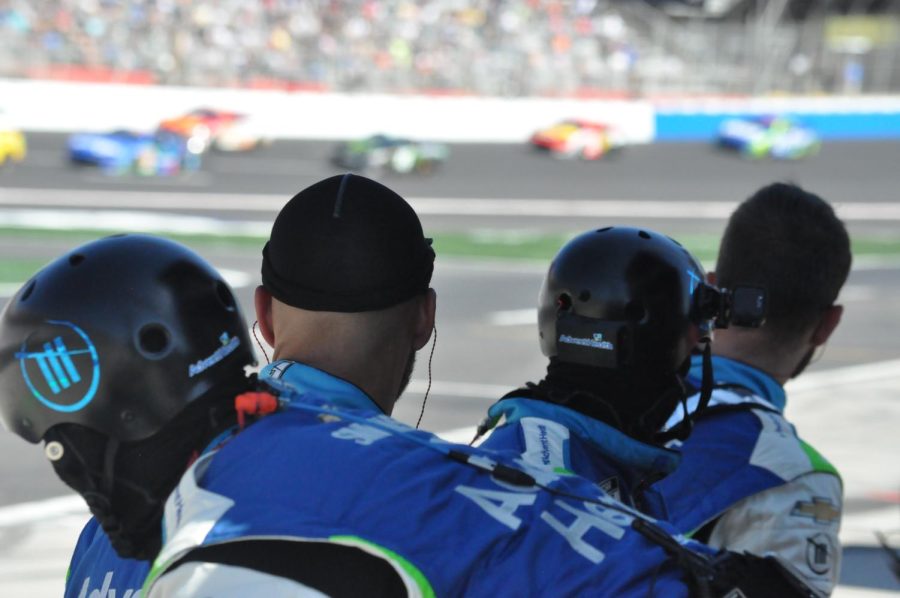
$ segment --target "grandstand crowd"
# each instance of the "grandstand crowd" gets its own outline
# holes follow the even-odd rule
[[[494,95],[636,96],[655,91],[722,93],[807,92],[890,91],[900,84],[900,25],[898,0],[814,3],[804,0],[699,2],[694,0],[649,0],[645,2],[597,0],[0,0],[0,77],[26,77],[184,85],[401,93],[412,92]],[[695,6],[729,5],[737,16],[728,23],[709,18],[689,20],[667,17],[659,6],[675,4]],[[890,16],[890,21],[856,22],[860,30],[844,29],[844,39],[825,39],[829,16],[855,11]],[[846,72],[860,73],[848,88]]]
[[[598,0],[430,0],[420,1],[354,0],[95,0],[0,0],[0,76],[39,76],[46,72],[109,73],[113,77],[176,85],[308,87],[351,92],[359,90],[394,92],[422,90],[503,95],[574,93],[581,89],[621,87],[636,56],[623,20]]]

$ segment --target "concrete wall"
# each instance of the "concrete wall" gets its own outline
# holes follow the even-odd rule
[[[268,136],[279,138],[347,139],[378,132],[395,135],[459,142],[523,142],[536,130],[566,118],[579,118],[616,123],[634,143],[650,142],[653,136],[653,109],[650,103],[629,101],[525,98],[508,100],[495,98],[326,94],[322,93],[165,87],[12,80],[0,80],[0,105],[21,129],[37,131],[101,131],[119,128],[150,129],[161,120],[198,107],[207,107],[248,113]]]

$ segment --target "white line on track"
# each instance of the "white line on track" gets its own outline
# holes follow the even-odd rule
[[[498,398],[510,391],[509,385],[502,385],[446,381],[432,380],[431,394],[462,398],[481,399],[489,400]],[[428,381],[419,379],[410,381],[406,392],[418,394],[424,394],[428,385]]]
[[[508,326],[535,325],[538,320],[536,308],[526,308],[528,309],[505,310],[493,312],[488,315],[488,324],[496,326]]]
[[[859,385],[900,379],[900,359],[879,362],[850,366],[817,372],[806,373],[801,377],[788,383],[787,390],[791,397],[804,393],[810,393],[843,385]]]
[[[463,215],[534,217],[544,218],[561,217],[619,217],[698,220],[702,219],[725,220],[737,206],[737,202],[604,199],[587,200],[538,199],[424,198],[408,198],[418,213],[434,215]],[[228,211],[269,212],[277,211],[290,198],[280,195],[139,191],[35,189],[9,188],[0,190],[0,205],[15,205],[110,208],[171,209],[222,212]],[[900,221],[900,202],[855,202],[836,205],[838,215],[848,221]]]
[[[88,230],[134,232],[142,232],[146,231],[189,234],[237,235],[267,237],[271,228],[271,221],[224,220],[208,216],[178,215],[147,211],[129,210],[86,210],[64,209],[43,210],[39,209],[9,209],[0,211],[0,226],[44,229],[49,230]]]
[[[32,524],[40,521],[72,514],[87,513],[87,508],[81,496],[72,494],[65,496],[11,505],[0,508],[0,529]]]

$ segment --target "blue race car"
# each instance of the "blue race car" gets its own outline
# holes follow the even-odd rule
[[[722,148],[735,151],[748,158],[799,159],[813,155],[819,151],[821,144],[819,137],[810,129],[802,126],[787,118],[779,116],[760,116],[762,117],[728,119],[720,125],[715,143]]]
[[[83,133],[70,136],[67,143],[69,159],[73,164],[98,166],[105,174],[117,175],[133,173],[144,176],[170,176],[181,172],[197,170],[201,161],[200,152],[193,148],[189,140],[178,134],[162,130],[149,134],[119,130],[111,133]]]

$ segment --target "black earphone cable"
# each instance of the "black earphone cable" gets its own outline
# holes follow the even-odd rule
[[[261,351],[266,360],[267,364],[272,363],[262,343],[257,336],[258,320],[255,320],[251,328],[251,331],[255,340]]]
[[[421,410],[415,428],[418,430],[424,415],[425,408],[432,384],[432,362],[436,346],[437,336],[436,323],[433,326],[433,338],[432,347],[429,355],[428,364],[428,384],[423,399]]]

